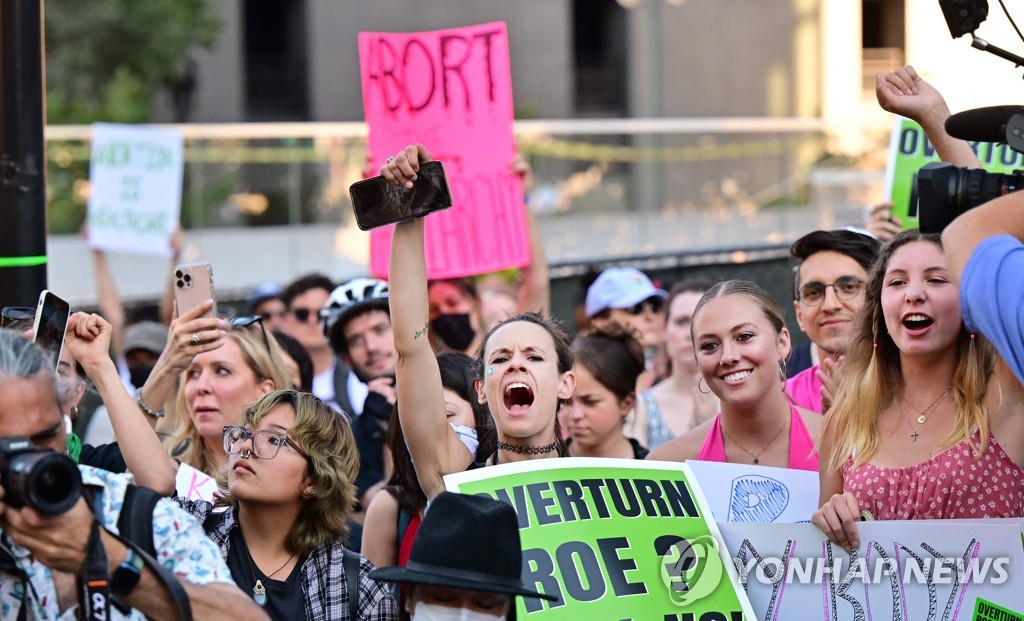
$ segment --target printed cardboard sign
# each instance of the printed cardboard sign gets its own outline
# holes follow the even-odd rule
[[[608,459],[564,458],[535,460],[485,468],[447,476],[444,480],[449,491],[488,496],[511,504],[518,513],[523,552],[523,580],[527,587],[562,598],[554,603],[532,598],[519,600],[517,618],[547,621],[594,619],[680,621],[740,621],[754,618],[707,504],[686,464]]]

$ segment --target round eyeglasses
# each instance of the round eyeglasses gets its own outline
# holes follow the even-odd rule
[[[240,453],[245,442],[252,437],[252,454],[259,459],[270,460],[276,457],[281,447],[286,444],[302,456],[308,460],[309,456],[291,439],[284,433],[268,430],[252,430],[236,425],[229,425],[224,427],[223,434],[223,449],[228,454],[235,454]]]
[[[832,283],[824,284],[816,282],[807,283],[800,288],[798,300],[809,306],[818,306],[824,301],[828,287],[831,287],[839,300],[848,301],[856,298],[864,288],[865,282],[857,277],[849,276],[844,276],[839,278]]]

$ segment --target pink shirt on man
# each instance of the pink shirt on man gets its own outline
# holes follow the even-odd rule
[[[819,365],[815,365],[795,375],[787,381],[785,391],[796,406],[818,413],[822,413],[822,406],[821,389],[823,385],[821,381],[816,375]]]

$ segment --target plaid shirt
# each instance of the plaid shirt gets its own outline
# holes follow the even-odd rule
[[[349,619],[349,593],[343,565],[344,547],[340,539],[321,545],[312,551],[301,569],[302,588],[305,595],[305,606],[306,618],[310,621],[333,621]],[[360,555],[358,619],[353,621],[393,621],[398,619],[397,606],[385,583],[369,579],[366,574],[375,567],[364,556]],[[226,560],[229,552],[231,529],[237,526],[233,511],[225,511],[207,535],[220,549],[222,557]],[[191,501],[177,497],[178,504],[205,525],[206,520],[211,514],[214,505],[204,501]]]

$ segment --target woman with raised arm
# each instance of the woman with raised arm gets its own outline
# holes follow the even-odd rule
[[[703,295],[694,310],[691,330],[703,384],[721,400],[721,410],[718,415],[686,434],[661,446],[650,454],[648,459],[672,461],[699,460],[762,465],[818,471],[818,458],[815,446],[821,425],[821,416],[796,407],[787,401],[783,388],[786,380],[785,361],[790,349],[789,335],[779,306],[760,286],[748,281],[732,280],[718,283]]]
[[[957,288],[951,277],[938,236],[908,230],[894,237],[882,250],[869,278],[859,324],[838,375],[833,405],[826,415],[821,447],[820,507],[811,520],[834,542],[847,549],[860,547],[855,523],[864,516],[882,520],[1021,517],[1024,510],[1024,390],[1003,362],[997,360],[989,343],[963,326]]]
[[[160,458],[164,453],[160,439],[122,383],[116,367],[109,354],[113,330],[112,325],[98,315],[77,312],[70,317],[66,328],[65,343],[58,365],[58,385],[63,388],[63,404],[69,411],[75,408],[84,393],[85,383],[78,371],[76,361],[93,382],[108,411],[117,443],[97,446],[77,444],[80,454],[71,456],[84,465],[91,465],[115,472],[132,471],[136,483],[168,496],[174,494],[175,464],[168,458]]]
[[[498,436],[497,449],[486,464],[560,456],[566,451],[555,422],[559,402],[570,399],[575,384],[568,338],[561,326],[529,312],[503,321],[484,336],[477,358],[477,399],[489,408]],[[462,471],[475,464],[472,454],[437,413],[445,411],[445,397],[436,359],[427,339],[429,321],[423,219],[402,222],[395,226],[390,259],[391,314],[398,360],[396,370],[400,419],[421,486],[428,500],[444,490],[442,478],[445,474]],[[410,188],[421,163],[431,160],[423,145],[408,146],[381,168],[381,174],[390,181]]]

